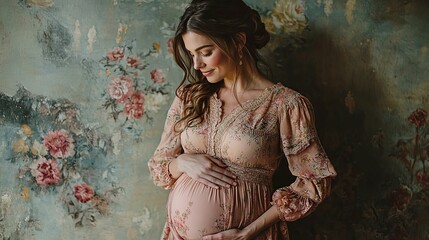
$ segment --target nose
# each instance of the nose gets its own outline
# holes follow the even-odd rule
[[[204,66],[204,64],[202,60],[201,61],[200,57],[196,56],[193,59],[194,69],[197,70],[198,70]]]

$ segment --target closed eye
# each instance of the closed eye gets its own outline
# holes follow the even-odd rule
[[[208,57],[212,55],[212,51],[211,51],[207,53],[202,53],[202,56],[207,57]]]

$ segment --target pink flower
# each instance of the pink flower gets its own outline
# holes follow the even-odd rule
[[[392,191],[390,195],[395,208],[399,211],[402,211],[406,209],[411,201],[413,193],[409,187],[402,185],[399,189]]]
[[[119,102],[123,102],[127,97],[129,95],[132,93],[132,81],[130,77],[124,75],[119,77],[112,79],[108,87],[108,91],[110,96],[115,99]]]
[[[141,63],[141,59],[139,57],[133,56],[132,57],[128,57],[127,60],[127,65],[132,67],[137,68]]]
[[[76,116],[77,114],[77,113],[76,109],[68,109],[66,113],[68,117],[72,118]]]
[[[174,54],[173,49],[173,47],[174,37],[172,37],[168,39],[167,42],[167,49],[170,54]]]
[[[416,174],[416,180],[422,188],[428,188],[429,186],[429,174],[422,171],[418,171]]]
[[[163,83],[165,81],[165,77],[162,71],[157,69],[155,69],[150,72],[152,81],[156,83]]]
[[[298,4],[298,5],[295,6],[295,11],[297,14],[301,14],[305,11],[304,10],[303,6]]]
[[[72,137],[70,137],[66,130],[62,129],[61,130],[53,131],[49,131],[44,138],[43,141],[44,146],[49,150],[50,155],[56,158],[66,158],[74,155],[75,154],[73,141],[74,141]]]
[[[144,113],[144,94],[141,92],[134,92],[130,97],[126,99],[124,109],[124,113],[130,118],[134,119],[138,119],[142,117]]]
[[[85,183],[81,183],[74,186],[74,195],[79,202],[85,203],[92,199],[94,196],[94,192],[91,186],[90,186]]]
[[[408,121],[413,124],[417,126],[415,127],[420,127],[424,125],[426,121],[427,113],[426,111],[420,108],[418,108],[408,117]]]
[[[124,48],[122,47],[115,47],[115,48],[107,52],[107,58],[111,61],[116,61],[121,60],[124,56]]]
[[[48,160],[46,160],[46,158],[41,157],[37,160],[32,163],[31,167],[30,165],[31,173],[35,178],[38,185],[44,186],[48,186],[54,184],[60,180],[61,178],[61,174],[56,161],[52,159]]]

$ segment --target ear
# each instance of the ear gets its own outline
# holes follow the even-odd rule
[[[238,34],[237,32],[238,45],[238,49],[240,52],[245,45],[247,40],[246,35],[244,32],[239,32]]]

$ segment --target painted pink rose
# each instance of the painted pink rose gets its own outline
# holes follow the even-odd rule
[[[427,113],[424,109],[418,108],[413,113],[412,112],[408,118],[408,121],[413,124],[417,127],[420,127],[424,125],[426,121]]]
[[[134,92],[130,97],[126,99],[124,109],[124,113],[130,118],[134,119],[138,119],[142,117],[144,113],[144,94],[141,92]]]
[[[117,61],[123,59],[124,55],[124,48],[122,47],[116,47],[109,51],[108,50],[107,56],[108,60],[113,61]]]
[[[68,109],[66,113],[66,115],[70,118],[76,117],[77,115],[77,111],[74,109]]]
[[[174,52],[173,47],[174,37],[172,37],[168,39],[167,42],[167,49],[170,54],[174,54],[173,50]]]
[[[390,194],[393,205],[397,211],[404,211],[408,206],[413,196],[412,190],[409,187],[402,185],[400,188],[393,191]]]
[[[119,102],[123,102],[132,92],[132,81],[130,77],[124,75],[119,77],[112,79],[108,87],[108,91],[110,96],[115,99]]]
[[[295,7],[295,12],[298,14],[303,14],[304,10],[303,6],[299,4],[298,3]]]
[[[49,150],[50,155],[54,157],[55,158],[65,158],[76,155],[75,154],[74,147],[73,141],[74,142],[73,138],[69,135],[67,131],[63,129],[55,131],[49,131],[45,136],[43,140],[43,143],[45,147]]]
[[[127,66],[133,67],[136,68],[141,64],[141,60],[140,58],[135,56],[130,56],[132,57],[128,57],[127,60]]]
[[[78,184],[73,187],[74,191],[73,193],[76,198],[79,202],[85,203],[92,199],[94,197],[94,193],[93,188],[85,183],[80,183],[82,184]]]
[[[165,81],[165,77],[162,71],[157,69],[155,69],[150,72],[151,78],[154,83],[163,83]]]
[[[425,173],[424,171],[418,171],[416,174],[416,180],[419,185],[423,188],[425,188],[423,189],[429,188],[429,173]]]
[[[34,163],[30,166],[31,172],[31,173],[35,178],[36,181],[38,185],[44,186],[48,186],[54,184],[60,180],[61,178],[61,174],[57,164],[56,160],[52,159],[47,160],[47,159],[42,157],[37,160],[33,162]]]

